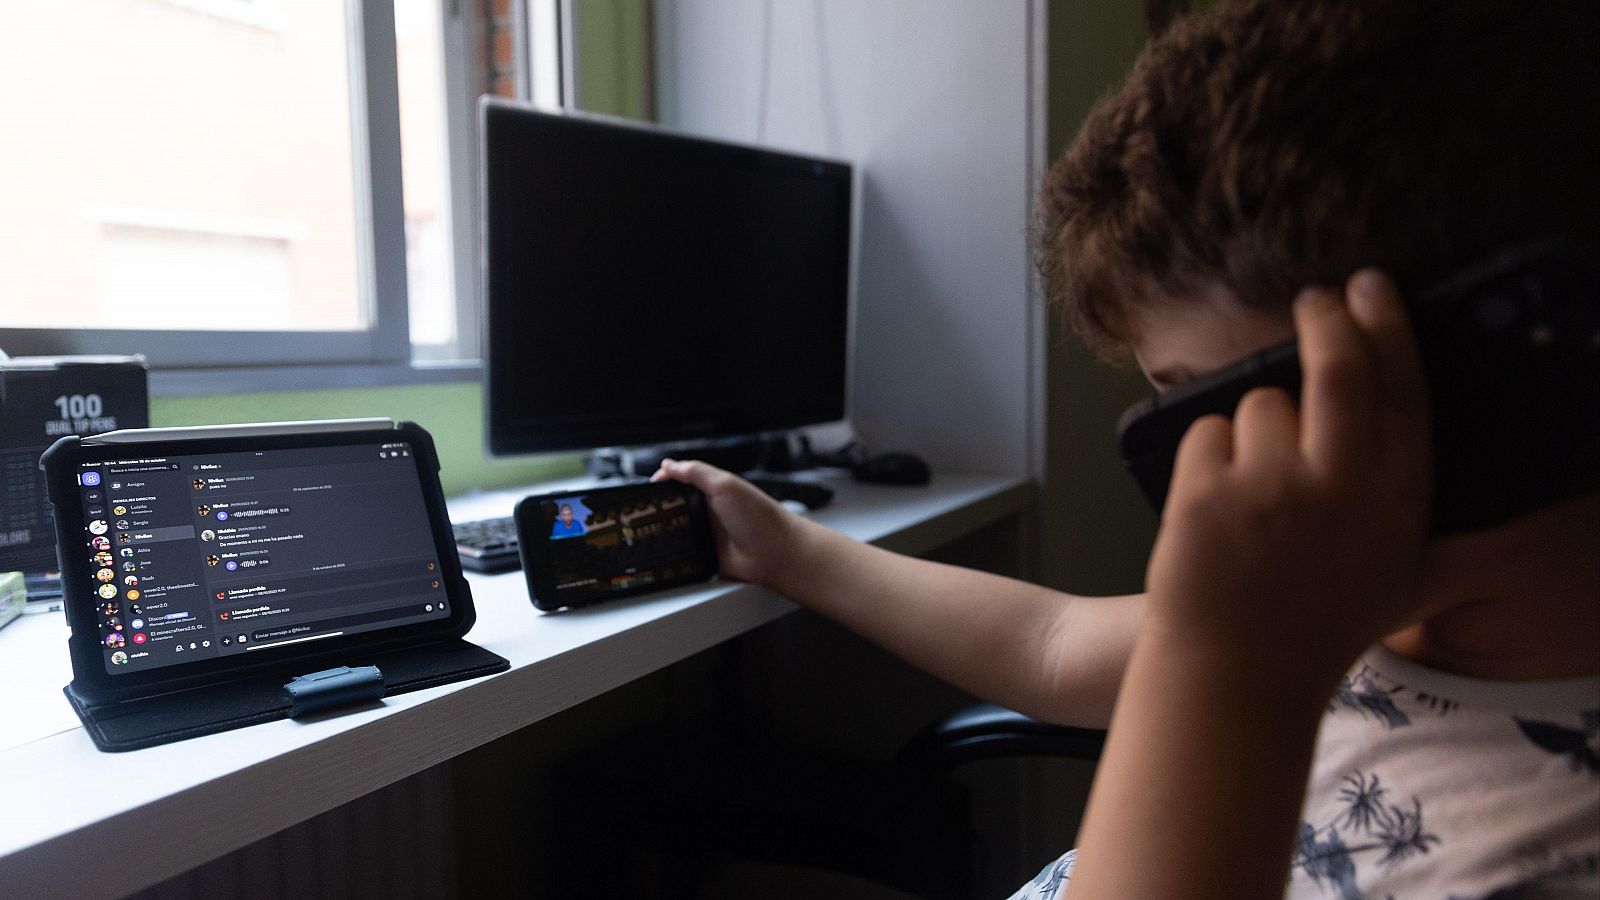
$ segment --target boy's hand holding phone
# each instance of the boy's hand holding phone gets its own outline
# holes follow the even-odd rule
[[[674,480],[693,485],[705,495],[712,511],[711,525],[722,577],[783,589],[776,584],[782,575],[782,561],[794,548],[801,520],[744,479],[703,462],[665,459],[651,481]]]
[[[1212,415],[1196,420],[1182,439],[1147,579],[1148,609],[1123,679],[1105,750],[1086,813],[1072,885],[1074,897],[1207,896],[1280,897],[1322,710],[1342,675],[1368,645],[1422,615],[1422,560],[1430,514],[1431,447],[1423,374],[1404,309],[1390,280],[1371,270],[1352,276],[1343,297],[1328,289],[1308,289],[1296,300],[1294,315],[1304,375],[1300,409],[1281,388],[1260,388],[1244,396],[1232,420]],[[1253,848],[1244,854],[1218,854],[1215,841],[1194,839],[1228,822],[1228,846]]]
[[[1174,479],[1148,573],[1151,624],[1171,640],[1267,668],[1261,675],[1311,675],[1329,688],[1363,650],[1381,637],[1422,616],[1421,567],[1428,526],[1431,446],[1424,378],[1407,317],[1392,281],[1374,270],[1364,270],[1351,277],[1343,299],[1333,289],[1307,289],[1296,301],[1294,313],[1305,374],[1302,409],[1281,389],[1256,389],[1243,399],[1232,422],[1221,416],[1202,417],[1188,430],[1179,448]]]

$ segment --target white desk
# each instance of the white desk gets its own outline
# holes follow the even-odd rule
[[[766,590],[738,583],[717,583],[557,614],[540,614],[530,605],[520,571],[496,576],[469,575],[479,618],[468,639],[511,660],[509,672],[387,698],[382,704],[314,722],[278,721],[130,753],[102,754],[79,726],[0,752],[4,799],[0,803],[0,896],[89,898],[136,891],[397,781],[783,616],[796,607]],[[838,498],[814,518],[858,538],[904,553],[922,554],[1027,509],[1033,493],[1027,481],[1006,477],[941,475],[930,488],[897,488],[830,481]],[[61,614],[31,616],[0,632],[0,727],[46,691],[66,710],[60,687],[70,677]],[[508,514],[521,491],[470,496],[450,503],[453,519],[464,520]],[[40,641],[58,647],[38,665]],[[106,879],[107,861],[115,859],[116,879]]]

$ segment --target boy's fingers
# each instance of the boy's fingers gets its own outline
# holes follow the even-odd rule
[[[1171,494],[1196,489],[1212,475],[1228,466],[1233,457],[1233,423],[1225,417],[1213,414],[1201,417],[1192,423],[1180,441],[1175,458]]]
[[[733,476],[723,470],[700,461],[678,461],[670,459],[663,459],[660,470],[666,477],[690,484],[705,493],[710,493],[719,486],[730,480]]]
[[[1299,430],[1298,413],[1288,393],[1282,388],[1254,388],[1242,398],[1234,414],[1234,454],[1240,466],[1245,469],[1255,469],[1291,454],[1299,444]]]
[[[662,459],[658,467],[657,471],[650,476],[651,482],[658,482],[671,479],[674,480],[682,480],[676,475],[679,464],[673,459],[668,457]]]
[[[1352,317],[1367,335],[1382,402],[1381,420],[1385,446],[1402,455],[1396,470],[1402,471],[1407,481],[1427,485],[1430,480],[1417,474],[1427,472],[1430,464],[1430,415],[1424,371],[1408,319],[1397,288],[1390,279],[1377,270],[1365,269],[1352,276],[1347,289]]]
[[[1376,443],[1374,372],[1367,339],[1336,292],[1323,288],[1308,288],[1295,299],[1294,312],[1303,375],[1301,448],[1311,465],[1323,473],[1365,468]]]

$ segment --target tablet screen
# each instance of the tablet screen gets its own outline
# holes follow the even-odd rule
[[[378,441],[351,445],[150,457],[108,446],[76,472],[85,529],[81,563],[89,570],[106,672],[117,675],[447,618],[447,594],[412,446],[404,442]]]

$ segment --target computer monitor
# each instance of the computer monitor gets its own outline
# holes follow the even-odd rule
[[[648,126],[581,115],[557,115],[487,99],[481,104],[488,448],[495,455],[649,446],[780,431],[844,419],[847,399],[852,191],[852,169],[843,163],[670,133]]]

